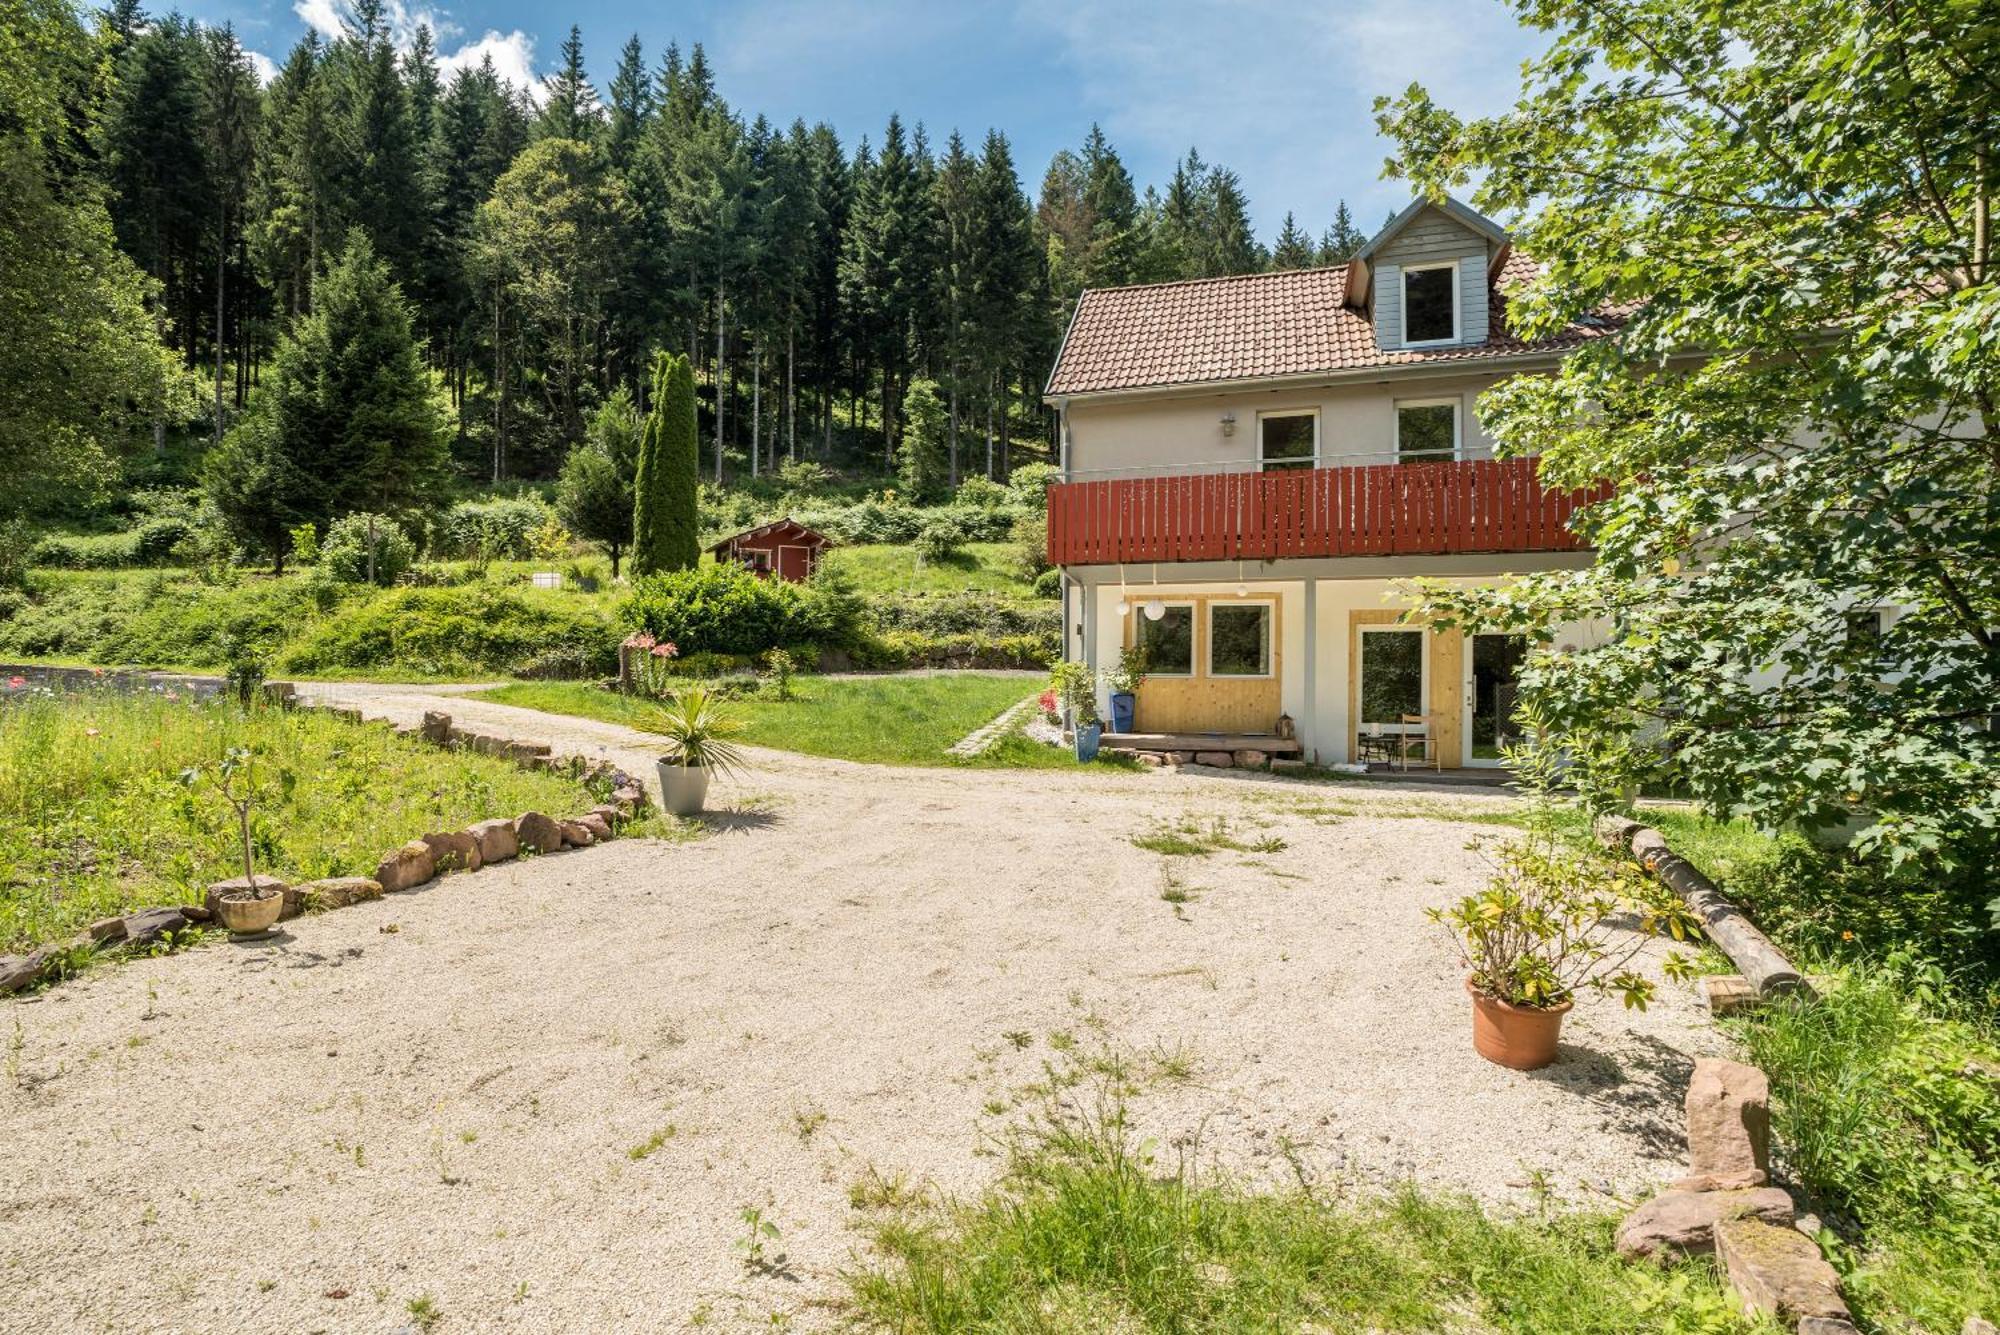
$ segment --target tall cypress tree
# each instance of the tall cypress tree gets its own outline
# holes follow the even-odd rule
[[[634,499],[632,571],[635,576],[694,567],[699,559],[697,496],[699,469],[694,380],[690,359],[664,351],[656,356],[652,389],[652,406],[641,438]]]

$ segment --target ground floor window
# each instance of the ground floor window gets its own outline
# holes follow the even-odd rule
[[[1194,674],[1194,606],[1190,603],[1166,603],[1161,616],[1157,620],[1148,615],[1142,602],[1136,616],[1136,644],[1142,650],[1147,675],[1167,677],[1188,677]]]
[[[1209,675],[1217,677],[1268,677],[1272,670],[1272,604],[1259,602],[1220,603],[1209,603]]]

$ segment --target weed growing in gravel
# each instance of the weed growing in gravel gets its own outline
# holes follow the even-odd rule
[[[406,1312],[418,1330],[427,1332],[433,1329],[442,1318],[442,1312],[435,1300],[430,1294],[426,1293],[410,1300],[406,1304]]]
[[[905,1174],[898,1172],[886,1174],[871,1164],[865,1175],[851,1184],[848,1192],[850,1207],[864,1211],[902,1208],[914,1202],[917,1194],[911,1187]]]
[[[823,1109],[812,1103],[808,1103],[793,1111],[794,1128],[801,1142],[810,1143],[815,1133],[828,1121],[828,1115]]]
[[[776,1243],[782,1236],[776,1224],[766,1218],[760,1208],[751,1205],[742,1211],[740,1218],[746,1228],[746,1234],[737,1240],[736,1248],[743,1257],[747,1269],[767,1271],[783,1267],[785,1259],[781,1253],[773,1256],[767,1251],[767,1244]]]
[[[659,1150],[676,1135],[676,1127],[672,1124],[668,1124],[656,1130],[645,1140],[629,1148],[626,1152],[628,1159],[636,1162],[643,1160]]]

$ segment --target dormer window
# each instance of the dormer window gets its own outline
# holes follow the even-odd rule
[[[1401,272],[1405,347],[1453,343],[1459,341],[1458,264],[1453,261],[1447,263],[1404,267]]]

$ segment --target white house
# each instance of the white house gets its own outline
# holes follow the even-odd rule
[[[1422,730],[1445,767],[1497,764],[1524,646],[1518,639],[1403,624],[1394,581],[1423,574],[1476,583],[1591,561],[1566,522],[1592,496],[1544,490],[1533,459],[1497,461],[1474,410],[1478,393],[1510,375],[1547,370],[1603,327],[1575,326],[1556,339],[1526,343],[1508,331],[1503,285],[1530,267],[1498,225],[1453,200],[1407,207],[1344,266],[1085,292],[1078,304],[1044,395],[1060,415],[1061,477],[1049,495],[1050,558],[1064,571],[1064,654],[1102,669],[1115,664],[1123,646],[1144,645],[1149,663],[1132,734],[1106,743],[1160,749],[1216,749],[1216,736],[1259,738],[1244,745],[1336,764],[1381,751],[1383,736]]]

